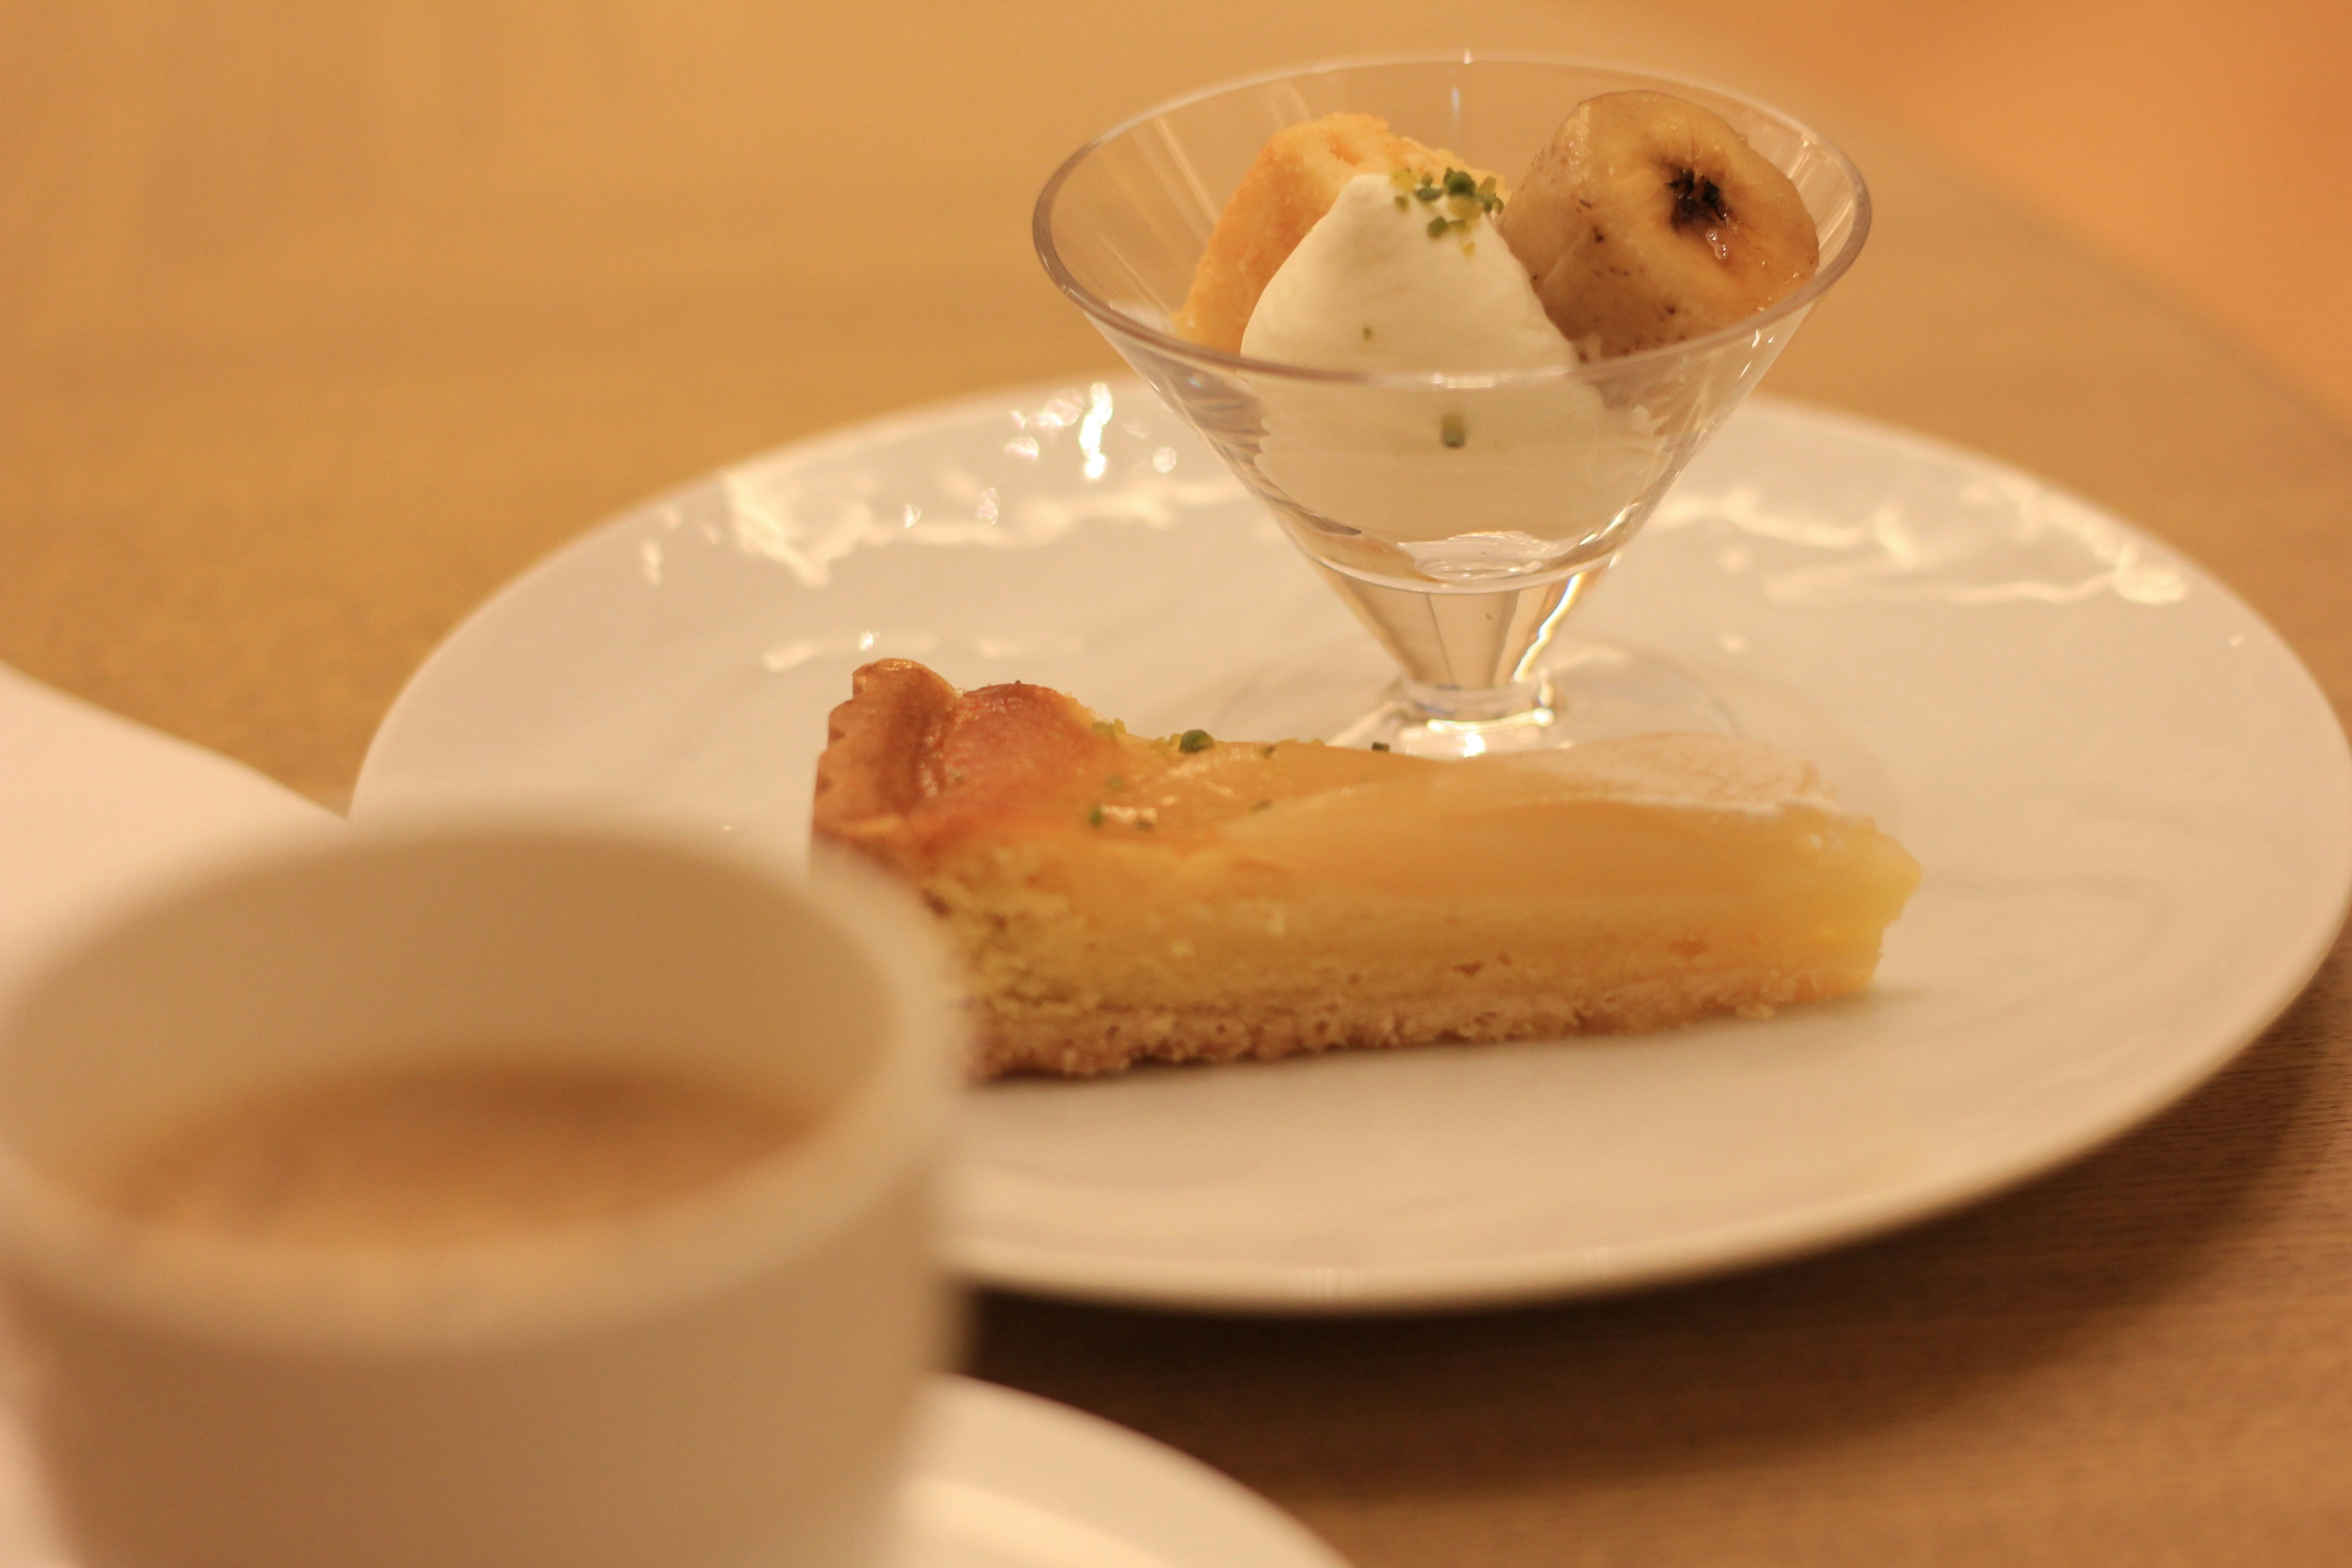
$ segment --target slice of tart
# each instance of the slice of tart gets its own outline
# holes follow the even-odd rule
[[[977,1072],[1105,1073],[1144,1060],[1228,1060],[1330,1049],[1655,1029],[1727,1011],[1749,1015],[1866,989],[1884,933],[1918,881],[1916,863],[1865,819],[1841,811],[1807,763],[1760,742],[1706,735],[1645,735],[1520,757],[1442,762],[1306,742],[1219,742],[1200,731],[1148,740],[1046,688],[1009,683],[961,693],[921,664],[887,659],[860,668],[817,768],[814,834],[861,853],[914,886],[940,918],[961,961],[977,1026]]]

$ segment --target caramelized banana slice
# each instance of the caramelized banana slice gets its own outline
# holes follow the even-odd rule
[[[1793,183],[1714,112],[1668,94],[1632,91],[1598,96],[1578,106],[1535,159],[1498,225],[1554,323],[1588,358],[1635,352],[1676,342],[1732,324],[1789,296],[1814,274],[1819,256],[1816,228]]]

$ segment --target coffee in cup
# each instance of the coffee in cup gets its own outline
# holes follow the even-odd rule
[[[886,890],[835,879],[820,891],[766,864],[640,828],[460,823],[417,826],[233,865],[130,910],[20,987],[0,1009],[0,1274],[32,1443],[75,1559],[86,1568],[831,1568],[872,1561],[919,1389],[946,1352],[951,1305],[932,1262],[933,1192],[960,1043],[916,923]]]

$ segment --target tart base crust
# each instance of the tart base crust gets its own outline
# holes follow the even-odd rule
[[[975,1068],[982,1078],[1026,1072],[1075,1077],[1101,1075],[1144,1062],[1209,1063],[1272,1059],[1342,1049],[1392,1048],[1444,1043],[1490,1043],[1591,1034],[1643,1033],[1726,1013],[1754,1018],[1769,1016],[1780,1007],[1854,994],[1870,984],[1868,973],[1818,971],[1663,978],[1600,993],[1471,997],[1438,996],[1369,1005],[1334,994],[1305,1005],[1160,1009],[1074,1009],[1066,1013],[1008,1014],[976,999],[970,1005],[977,1036]]]

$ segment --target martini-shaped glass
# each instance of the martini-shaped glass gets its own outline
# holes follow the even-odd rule
[[[1034,212],[1034,239],[1046,269],[1132,366],[1216,448],[1394,659],[1395,677],[1310,660],[1264,672],[1217,719],[1234,732],[1310,735],[1443,757],[1563,744],[1604,734],[1728,727],[1719,708],[1693,682],[1628,650],[1556,637],[1565,616],[1591,590],[1698,448],[1764,373],[1820,297],[1852,264],[1869,227],[1869,196],[1853,165],[1823,137],[1773,110],[1690,83],[1575,62],[1461,55],[1322,64],[1207,89],[1148,110],[1081,148],[1046,183]],[[1283,127],[1343,110],[1381,115],[1399,132],[1514,178],[1577,103],[1598,93],[1640,89],[1671,92],[1717,111],[1794,181],[1818,229],[1819,270],[1791,297],[1733,326],[1664,348],[1564,367],[1492,374],[1360,374],[1280,364],[1208,349],[1170,331],[1222,207],[1266,139]]]

